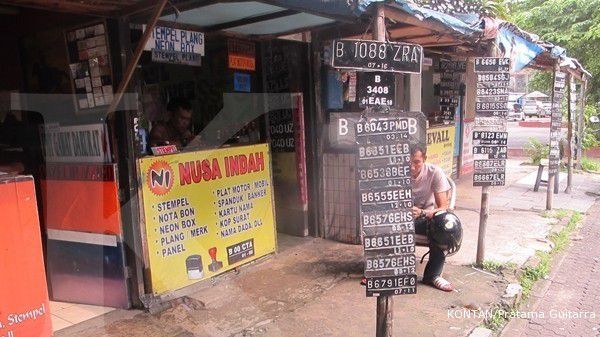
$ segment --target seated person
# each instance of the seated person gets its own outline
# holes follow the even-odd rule
[[[413,215],[415,219],[415,233],[428,236],[430,256],[424,272],[423,282],[443,291],[450,291],[454,289],[453,285],[441,276],[445,261],[446,254],[458,251],[462,238],[462,229],[459,221],[454,214],[447,212],[449,205],[447,194],[451,187],[442,169],[432,164],[426,162],[426,150],[418,146],[411,149],[411,168],[413,199],[414,203],[413,210]]]
[[[193,139],[193,135],[190,129],[192,118],[192,109],[191,105],[187,100],[177,98],[170,100],[167,106],[167,110],[170,116],[168,122],[160,122],[155,124],[150,133],[150,139],[149,143],[151,147],[169,145],[176,145],[179,150],[186,146]]]

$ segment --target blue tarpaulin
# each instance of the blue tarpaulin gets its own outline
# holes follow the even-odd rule
[[[364,13],[370,5],[375,3],[384,2],[393,7],[400,9],[409,14],[423,21],[426,20],[433,20],[443,24],[453,31],[465,35],[469,36],[482,33],[482,31],[478,26],[480,20],[473,20],[473,16],[463,15],[465,19],[469,19],[470,23],[465,22],[458,17],[461,15],[451,15],[418,6],[416,4],[401,0],[390,1],[378,0],[358,0],[357,12]]]
[[[496,38],[496,43],[503,56],[511,59],[511,71],[518,72],[524,68],[541,53],[545,50],[535,43],[529,41],[522,37],[517,35],[510,30],[502,26],[498,31]]]

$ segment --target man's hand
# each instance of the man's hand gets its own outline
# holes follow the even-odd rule
[[[413,218],[415,218],[415,219],[419,217],[423,214],[424,211],[421,209],[415,206],[413,206],[412,209]]]
[[[427,210],[421,209],[417,207],[413,206],[412,210],[413,218],[418,218],[422,216],[424,216],[429,219],[431,219],[435,213],[437,211],[435,210]]]

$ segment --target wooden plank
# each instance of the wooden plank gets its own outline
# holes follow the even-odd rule
[[[572,80],[572,76],[569,72],[566,79],[567,87],[567,97],[568,127],[567,137],[568,147],[568,173],[567,186],[565,190],[565,194],[570,194],[572,190],[573,166],[573,128],[572,107],[571,98],[572,100],[571,84]]]
[[[440,45],[444,44],[445,45],[452,44],[456,45],[464,43],[450,36],[445,35],[430,35],[428,36],[416,38],[400,39],[398,40],[402,41],[422,45]]]
[[[126,70],[114,96],[113,100],[107,111],[108,118],[111,118],[114,113],[116,108],[123,96],[125,90],[126,90],[129,83],[141,56],[145,46],[151,35],[153,28],[156,24],[168,0],[162,0],[158,5],[152,18],[147,26],[143,35],[137,46],[132,58],[129,62]]]
[[[406,27],[391,29],[389,31],[391,37],[395,39],[396,38],[409,38],[422,37],[431,36],[437,33],[426,28],[413,26],[406,26]]]

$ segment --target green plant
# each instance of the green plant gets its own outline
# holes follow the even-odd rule
[[[587,157],[582,157],[582,162],[581,162],[583,170],[594,172],[600,172],[600,162],[589,158]]]
[[[559,210],[551,211],[546,211],[543,215],[542,213],[542,217],[547,218],[554,218],[560,220],[569,216],[569,211],[564,209],[557,209]]]
[[[584,125],[585,125],[583,138],[582,143],[582,148],[587,149],[600,146],[600,140],[599,138],[600,134],[600,130],[598,126],[590,122],[590,117],[598,115],[598,110],[593,104],[589,104],[585,106],[584,115]]]
[[[538,139],[530,137],[527,142],[523,147],[523,148],[533,164],[538,165],[543,158],[547,158],[549,154],[549,145],[541,143]]]
[[[484,270],[490,272],[498,274],[505,270],[514,269],[518,268],[516,264],[512,262],[507,262],[505,263],[492,260],[484,260],[481,265],[473,264],[473,266]]]

